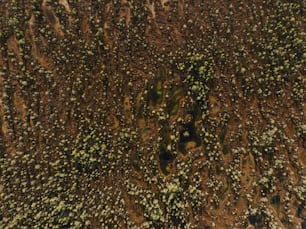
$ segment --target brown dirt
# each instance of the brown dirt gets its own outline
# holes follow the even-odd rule
[[[183,198],[188,206],[183,210],[192,228],[269,228],[270,216],[265,216],[265,208],[270,211],[278,228],[299,228],[305,217],[296,213],[303,203],[301,191],[305,182],[306,153],[304,136],[299,128],[304,124],[306,115],[305,94],[299,99],[292,94],[295,89],[303,90],[306,79],[305,72],[299,68],[298,73],[292,73],[292,78],[280,82],[263,84],[258,82],[262,71],[268,69],[259,55],[262,40],[269,42],[264,26],[280,12],[268,7],[266,1],[202,1],[196,0],[122,1],[23,1],[18,3],[0,2],[0,46],[0,140],[1,160],[16,156],[16,152],[32,152],[36,162],[48,165],[48,174],[52,177],[51,161],[58,157],[66,167],[60,169],[65,174],[79,169],[71,159],[77,136],[93,128],[107,139],[108,159],[100,163],[110,165],[106,170],[101,164],[99,181],[86,180],[88,173],[79,172],[85,181],[77,196],[90,210],[92,201],[83,200],[91,186],[103,193],[105,186],[120,190],[120,196],[109,195],[107,204],[120,198],[125,201],[124,207],[105,205],[118,209],[118,219],[125,219],[116,226],[123,228],[145,228],[145,222],[151,221],[144,213],[146,206],[134,202],[144,197],[146,192],[153,192],[165,215],[167,205],[160,192],[175,179],[180,179]],[[215,73],[213,81],[208,83],[207,107],[201,110],[199,102],[190,93],[186,70],[180,70],[178,63],[190,61],[188,55],[193,52],[211,54]],[[196,211],[191,208],[193,195],[187,194],[188,187],[198,184],[192,180],[200,173],[199,191],[208,194],[201,201],[201,209]],[[14,203],[21,195],[17,185],[11,185],[3,178],[0,182],[6,189],[0,192],[14,193]],[[271,192],[258,182],[265,176],[273,166],[273,179],[270,183],[276,190]],[[235,170],[240,171],[239,191],[234,190],[233,178],[225,170],[236,164]],[[150,227],[152,228],[178,228],[175,217],[168,217],[168,221]],[[137,195],[129,195],[125,181],[130,182],[141,190]],[[278,127],[270,143],[263,143],[262,136],[271,133],[270,127]],[[191,167],[186,180],[179,170],[180,163]],[[36,176],[32,164],[24,167],[29,180]],[[303,16],[295,15],[298,33],[302,34]],[[290,192],[290,207],[292,219],[287,215],[285,195]],[[258,222],[254,223],[250,220],[254,215],[245,213],[251,209],[257,209]],[[278,192],[280,196],[280,206],[276,207],[270,202]],[[181,87],[182,93],[172,100],[173,91]],[[171,100],[178,109],[177,114],[171,114]],[[103,227],[99,220],[93,220],[91,227]],[[284,167],[277,167],[276,159],[285,160]],[[111,221],[102,222],[115,228],[115,220]],[[244,150],[237,156],[234,152],[237,147]],[[209,115],[205,119],[200,116],[208,110]],[[263,207],[261,201],[266,196],[268,200]],[[14,14],[21,18],[15,24]],[[14,213],[8,213],[8,219],[14,218]],[[180,144],[187,152],[179,152]],[[300,8],[303,1],[294,1]],[[265,91],[272,91],[271,95],[264,96]],[[161,69],[165,69],[165,76],[161,76]],[[0,166],[0,174],[7,174]],[[276,95],[276,90],[281,90],[281,96]],[[288,48],[288,57],[294,51]],[[41,187],[47,181],[41,179]],[[1,224],[3,211],[0,207]],[[164,162],[167,173],[162,169]],[[247,67],[245,74],[241,67]],[[298,82],[298,76],[305,76]],[[223,183],[217,190],[218,182]],[[216,195],[219,203],[214,203]],[[161,93],[161,98],[154,100]],[[188,228],[186,222],[183,227]]]

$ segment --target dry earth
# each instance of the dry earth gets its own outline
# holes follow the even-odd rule
[[[0,228],[249,228],[306,228],[306,176],[305,39],[305,0],[236,0],[232,1],[218,0],[145,0],[78,0],[1,0],[0,5],[0,223]]]

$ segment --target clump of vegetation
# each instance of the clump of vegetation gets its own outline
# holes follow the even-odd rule
[[[110,154],[107,153],[107,147],[106,138],[102,133],[98,133],[93,129],[91,130],[82,132],[77,136],[75,146],[71,153],[72,160],[75,162],[76,166],[80,171],[84,170],[87,172],[91,172],[91,171],[99,168],[99,165],[102,165],[103,163],[107,163],[107,161],[112,159]]]
[[[188,85],[189,94],[190,93],[201,108],[202,114],[204,117],[208,107],[208,96],[213,79],[214,81],[215,73],[213,59],[211,55],[208,51],[204,51],[205,54],[189,53],[187,55],[186,61],[178,65],[179,70],[183,71],[184,76],[184,80]]]

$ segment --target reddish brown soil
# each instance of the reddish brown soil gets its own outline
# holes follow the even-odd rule
[[[263,52],[262,44],[278,43],[266,31],[271,22],[278,21],[277,16],[283,14],[293,18],[288,24],[293,27],[296,35],[305,45],[305,1],[292,1],[293,7],[285,4],[290,1],[242,1],[158,0],[134,1],[130,0],[112,1],[56,1],[40,0],[7,1],[0,1],[0,155],[3,165],[0,169],[0,202],[4,203],[0,210],[0,226],[32,227],[36,226],[47,227],[74,228],[77,217],[82,228],[217,228],[302,228],[306,223],[305,197],[306,193],[305,109],[305,51],[297,58],[304,45],[286,49],[284,56],[277,56],[280,67],[286,64],[281,61],[286,57],[292,66],[286,79],[276,80],[286,74],[276,74],[274,80],[260,83],[260,78],[269,74],[268,60],[273,50],[261,57]],[[211,54],[215,74],[207,96],[207,107],[204,111],[190,92],[190,84],[186,78],[189,73],[179,68],[179,63],[188,63],[190,53]],[[77,140],[93,130],[102,134],[107,151],[106,161],[88,170],[78,167],[71,154],[78,145]],[[175,183],[178,178],[182,192],[176,201],[184,201],[184,220],[171,215],[162,193],[169,184]],[[84,204],[66,221],[66,213],[52,215],[53,205],[42,203],[32,211],[30,205],[55,196],[70,203],[66,209],[75,209],[76,203]],[[167,221],[155,221],[150,211],[153,199],[157,200]],[[200,209],[194,210],[192,206],[194,194],[187,194],[189,189],[194,186],[204,195],[199,199]],[[274,127],[278,128],[270,142],[263,138],[273,132]],[[239,181],[235,181],[229,171],[240,172]],[[23,191],[23,181],[30,200],[22,199]],[[29,220],[22,219],[22,209],[27,212]],[[34,169],[35,165],[43,167],[41,174]],[[181,143],[184,137],[188,139],[182,149]],[[20,158],[17,152],[23,152],[26,158]],[[135,192],[129,190],[130,185],[137,187]],[[103,145],[100,141],[95,140],[91,144]],[[168,109],[172,100],[175,109]],[[263,177],[269,179],[265,188]],[[284,47],[290,43],[284,37]],[[278,3],[285,5],[277,9]],[[209,115],[201,119],[202,113]],[[276,163],[279,158],[283,166]],[[200,181],[193,181],[199,175]],[[154,100],[154,92],[159,99]]]

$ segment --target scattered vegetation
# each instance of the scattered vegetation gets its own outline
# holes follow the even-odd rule
[[[76,1],[0,0],[0,204],[0,228],[253,228],[305,228],[306,223],[305,92],[305,1],[265,0],[255,2],[235,1],[117,1]]]

